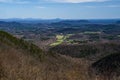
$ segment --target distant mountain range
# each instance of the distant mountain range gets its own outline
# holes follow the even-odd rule
[[[11,18],[7,19],[0,19],[0,21],[13,22],[13,21],[17,22],[26,23],[32,23],[30,22],[35,23],[54,23],[58,22],[65,23],[79,23],[77,22],[84,23],[105,23],[103,24],[108,23],[115,23],[119,21],[120,21],[120,19],[62,19],[58,18],[54,19],[41,19],[27,18],[23,19],[17,18]]]
[[[24,23],[32,23],[30,22],[35,23],[47,23],[58,22],[62,20],[58,18],[54,19],[38,19],[28,18],[24,19],[16,18],[11,18],[9,19],[0,19],[0,21],[13,22],[14,21]]]

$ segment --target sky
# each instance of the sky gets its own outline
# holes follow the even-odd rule
[[[120,0],[0,0],[0,19],[13,18],[29,18],[52,19],[56,18],[69,19],[111,19],[120,18]]]

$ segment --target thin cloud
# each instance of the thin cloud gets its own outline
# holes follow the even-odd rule
[[[79,3],[92,2],[100,2],[109,1],[107,0],[48,0],[46,1],[50,1],[62,3]]]
[[[27,4],[31,2],[28,1],[18,1],[14,3],[18,4]]]
[[[26,4],[31,3],[29,1],[25,1],[17,0],[0,0],[0,3],[9,3],[22,4]]]
[[[110,5],[106,7],[115,8],[116,8],[120,7],[120,5]]]
[[[109,0],[36,0],[33,2],[37,3],[42,2],[51,2],[64,3],[79,3],[92,2],[98,2],[111,1]],[[32,2],[34,1],[27,0],[0,0],[0,2],[5,3],[15,3],[24,4]]]
[[[96,8],[96,6],[84,6],[82,7],[91,8]]]
[[[13,2],[13,0],[0,0],[0,2],[5,3],[9,2]]]
[[[47,7],[41,6],[35,6],[35,8],[42,9],[46,8]]]
[[[99,6],[95,6],[93,5],[94,6],[90,5],[87,6],[86,4],[85,6],[81,6],[81,7],[92,8],[103,8],[101,7],[106,8],[119,8],[120,6],[118,5],[111,5]]]

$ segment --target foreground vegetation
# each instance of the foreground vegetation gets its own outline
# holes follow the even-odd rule
[[[119,75],[120,53],[120,44],[115,42],[100,43],[94,44],[74,45],[63,45],[53,46],[50,50],[46,52],[41,49],[33,44],[25,41],[21,39],[18,39],[7,33],[3,31],[0,31],[0,80],[119,80],[120,74]],[[58,40],[63,39],[63,36],[57,36]]]
[[[87,61],[82,62],[82,60],[78,60],[76,63],[75,59],[73,59],[69,57],[64,56],[56,54],[49,53],[45,54],[46,53],[41,52],[41,48],[39,53],[32,52],[32,50],[34,51],[35,49],[35,51],[39,49],[38,47],[34,47],[33,49],[27,45],[30,44],[32,44],[25,41],[18,39],[7,33],[2,31],[0,31],[0,80],[65,80],[79,80],[77,79],[85,80],[88,78],[86,73],[87,71]],[[41,54],[45,56],[43,60],[41,61],[38,59],[42,57],[36,58],[36,57],[40,55],[38,54]],[[29,47],[30,49],[26,48]],[[81,64],[85,63],[84,64],[84,65]],[[34,53],[35,53],[35,57],[34,54]]]

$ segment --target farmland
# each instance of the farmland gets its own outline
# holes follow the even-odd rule
[[[74,34],[68,34],[66,35],[56,35],[56,42],[55,42],[49,45],[52,46],[56,46],[61,44],[66,41],[67,42],[69,42],[69,40],[67,41],[68,38]]]

